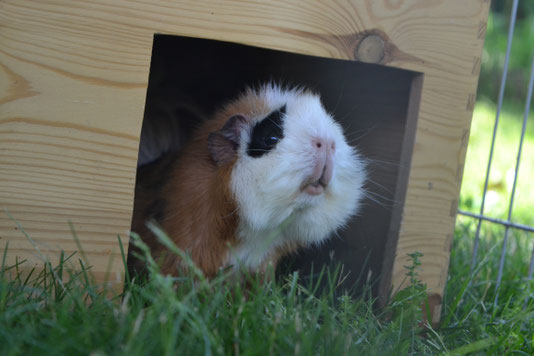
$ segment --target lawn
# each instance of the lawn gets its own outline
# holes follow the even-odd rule
[[[405,269],[411,284],[382,310],[373,308],[373,300],[367,290],[356,300],[335,289],[342,275],[337,271],[326,271],[321,275],[328,287],[322,290],[296,274],[288,275],[276,283],[262,283],[252,278],[249,291],[228,281],[225,275],[209,282],[199,276],[177,280],[160,274],[155,264],[150,264],[150,280],[143,284],[135,281],[127,283],[124,294],[106,298],[106,292],[91,283],[91,269],[83,269],[74,275],[65,267],[77,262],[77,255],[67,256],[59,266],[47,265],[43,272],[25,276],[17,272],[17,266],[6,266],[4,261],[0,271],[0,355],[34,354],[147,355],[171,354],[238,355],[349,355],[461,354],[476,353],[501,355],[514,352],[526,355],[534,355],[534,312],[533,285],[524,278],[529,251],[518,248],[506,269],[498,306],[493,304],[496,260],[498,256],[493,238],[483,239],[481,243],[481,260],[472,276],[469,272],[473,224],[468,220],[460,223],[457,229],[444,305],[441,328],[435,330],[423,322],[421,307],[425,299],[425,289],[417,280],[419,254],[412,255],[412,264]]]

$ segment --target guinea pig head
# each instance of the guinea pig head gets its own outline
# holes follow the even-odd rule
[[[323,107],[318,96],[303,90],[286,90],[273,86],[265,86],[256,91],[250,91],[233,103],[231,112],[243,108],[241,112],[234,112],[227,120],[222,129],[209,135],[209,153],[218,165],[232,164],[230,189],[237,203],[240,220],[239,237],[246,239],[258,232],[276,229],[286,221],[282,233],[284,241],[305,244],[320,242],[345,223],[349,217],[357,213],[362,196],[365,177],[364,163],[357,151],[346,142],[341,127]]]

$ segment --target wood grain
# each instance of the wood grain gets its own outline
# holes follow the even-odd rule
[[[362,32],[373,31],[382,35],[387,53],[376,60],[386,65],[424,73],[415,144],[392,281],[396,289],[404,278],[405,254],[417,250],[424,253],[422,278],[434,292],[441,294],[445,283],[452,232],[455,220],[451,205],[457,200],[460,187],[457,171],[463,167],[466,146],[462,139],[470,126],[472,103],[475,94],[489,2],[482,0],[422,0],[344,1],[328,2],[301,0],[260,2],[246,1],[128,1],[124,0],[52,1],[3,0],[0,6],[0,207],[7,210],[39,244],[46,245],[51,256],[57,255],[58,249],[75,250],[67,221],[72,221],[97,272],[104,272],[109,255],[114,257],[113,270],[121,272],[116,235],[126,236],[131,218],[137,150],[147,84],[153,33],[166,33],[223,40],[305,54],[353,60]],[[16,255],[36,261],[31,245],[2,211],[0,218],[0,244],[10,241],[10,262]]]

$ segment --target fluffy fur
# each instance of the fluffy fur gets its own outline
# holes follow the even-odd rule
[[[237,201],[240,217],[237,236],[241,244],[234,250],[233,257],[251,269],[257,268],[270,256],[276,255],[275,250],[279,248],[287,248],[287,245],[299,246],[322,242],[333,232],[344,224],[350,216],[356,213],[363,193],[362,187],[365,178],[363,161],[355,150],[346,143],[341,127],[323,108],[318,96],[306,91],[297,89],[285,90],[279,87],[268,85],[256,91],[250,90],[230,107],[238,113],[241,101],[263,102],[260,106],[245,114],[254,123],[260,120],[274,110],[285,104],[287,109],[283,124],[285,136],[271,152],[258,159],[245,155],[246,144],[250,139],[250,130],[244,130],[241,137],[242,141],[238,151],[238,158],[232,171],[231,182],[231,190]],[[333,176],[323,195],[314,196],[301,192],[300,186],[312,172],[315,147],[311,144],[315,138],[323,138],[335,142],[334,165]]]
[[[317,95],[302,89],[285,89],[270,83],[257,89],[249,89],[235,101],[228,104],[200,128],[178,158],[161,160],[156,166],[140,169],[134,212],[133,230],[145,235],[156,257],[164,256],[162,264],[164,272],[175,274],[179,263],[176,256],[168,256],[144,228],[144,222],[150,218],[156,219],[177,245],[190,253],[193,260],[208,276],[214,275],[221,268],[242,266],[253,272],[262,271],[269,262],[275,265],[280,257],[299,247],[322,242],[357,212],[363,193],[365,171],[362,159],[355,149],[347,144],[340,126],[324,109]],[[284,136],[271,151],[259,157],[251,157],[246,153],[254,125],[285,104],[286,108],[282,123]],[[224,126],[234,114],[245,120],[239,129],[231,160],[218,164],[210,153],[208,143],[209,135],[224,130]],[[328,144],[333,168],[331,178],[321,194],[309,194],[301,187],[313,175],[318,157],[317,141]],[[149,184],[151,174],[163,175],[166,170],[168,179]],[[158,200],[163,207],[150,209]]]

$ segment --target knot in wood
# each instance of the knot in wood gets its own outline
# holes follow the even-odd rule
[[[379,35],[375,34],[369,34],[362,39],[359,43],[356,49],[355,54],[356,59],[363,62],[370,63],[380,63],[384,59],[385,51],[385,42]]]

